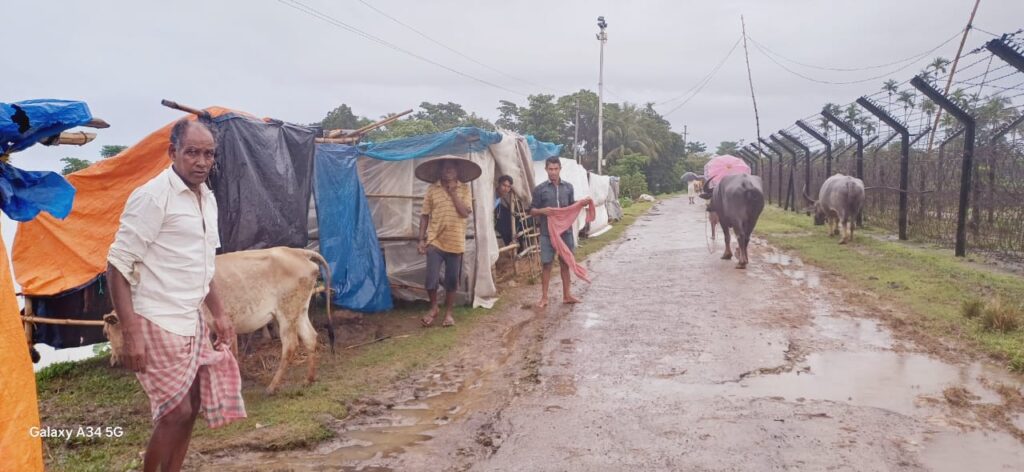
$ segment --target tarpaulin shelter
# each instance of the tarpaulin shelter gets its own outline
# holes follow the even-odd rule
[[[595,237],[602,234],[611,228],[610,223],[609,201],[614,200],[614,194],[611,187],[611,180],[609,176],[604,176],[593,173],[588,173],[588,183],[590,187],[591,196],[594,201],[596,210],[596,219],[589,224],[588,237]]]
[[[310,219],[311,235],[317,238],[318,248],[331,268],[333,295],[332,302],[355,311],[368,312],[386,311],[393,307],[392,296],[384,260],[367,199],[357,172],[358,148],[342,144],[318,144],[316,148],[314,182],[315,207],[314,218]]]
[[[62,221],[46,215],[19,226],[13,248],[13,260],[16,277],[26,296],[26,309],[43,316],[99,321],[111,308],[103,277],[108,249],[113,241],[125,203],[132,192],[171,165],[168,152],[172,122],[119,154],[67,176],[78,192],[68,217]],[[307,221],[304,216],[310,197],[315,133],[313,129],[255,117],[215,106],[206,110],[211,118],[208,124],[218,139],[218,161],[209,183],[218,200],[222,252],[284,245],[301,247],[306,244]],[[61,326],[49,332],[37,331],[39,335],[52,335],[39,341],[65,348],[102,340],[99,328],[93,327]]]
[[[428,184],[415,179],[413,172],[417,164],[428,158],[450,155],[466,158],[478,164],[483,171],[481,177],[469,184],[473,197],[473,213],[468,223],[466,252],[463,261],[463,276],[458,293],[461,299],[471,301],[474,306],[491,307],[497,299],[497,290],[491,269],[498,257],[498,244],[493,222],[495,179],[501,175],[513,176],[515,193],[528,204],[534,180],[532,175],[529,145],[524,137],[504,132],[492,132],[469,126],[437,133],[377,143],[359,145],[359,175],[369,201],[369,206],[386,261],[388,275],[395,297],[409,300],[426,299],[425,282],[426,259],[417,252],[420,209]]]
[[[30,434],[30,429],[40,427],[35,380],[10,269],[5,245],[0,241],[0,344],[0,400],[0,470],[43,471],[41,438]],[[8,104],[0,102],[0,156],[23,150],[39,141],[59,134],[64,130],[91,122],[92,115],[85,103],[79,102],[45,99]],[[23,171],[3,162],[0,166],[0,193],[3,210],[9,217],[18,221],[29,221],[44,210],[59,218],[63,218],[71,208],[74,189],[60,176],[51,172],[35,172]]]
[[[552,157],[559,157],[564,146],[561,144],[557,144],[538,140],[532,135],[526,135],[525,137],[531,153],[531,159],[535,161],[542,161]]]

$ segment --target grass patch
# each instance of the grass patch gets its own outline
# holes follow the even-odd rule
[[[284,450],[310,446],[334,436],[329,422],[347,416],[349,402],[381,390],[445,357],[474,327],[477,322],[499,311],[502,303],[516,301],[501,300],[494,310],[459,308],[455,310],[456,326],[451,328],[419,329],[417,320],[426,310],[426,304],[404,304],[392,311],[371,316],[383,325],[408,326],[408,337],[394,338],[349,351],[341,350],[334,356],[321,356],[317,382],[310,386],[303,385],[305,366],[291,367],[277,395],[268,396],[263,392],[273,370],[257,378],[245,377],[243,393],[249,418],[216,430],[207,429],[202,419],[198,421],[190,450],[203,453],[239,447],[260,450]],[[72,440],[46,439],[45,444],[46,469],[54,471],[124,471],[141,468],[138,453],[144,449],[152,428],[148,401],[133,373],[109,367],[109,353],[86,361],[53,364],[36,374],[42,425],[62,428],[83,426],[122,427],[125,434],[119,438],[97,438]],[[584,240],[576,256],[583,259],[620,237],[628,226],[654,205],[641,202],[624,211],[624,218],[601,237]],[[322,309],[310,311],[322,317]],[[243,365],[250,365],[252,361],[243,359]]]
[[[928,332],[940,336],[956,337],[962,334],[978,349],[1006,362],[1013,370],[1024,371],[1024,329],[1008,329],[1015,314],[1020,316],[1020,307],[1009,305],[988,315],[996,300],[1024,300],[1024,278],[991,270],[955,257],[950,251],[882,240],[888,232],[872,229],[858,230],[853,244],[840,246],[837,239],[828,237],[824,227],[814,226],[810,217],[767,207],[758,224],[757,233],[781,249],[792,251],[811,264],[839,274],[855,285],[878,294],[885,300],[896,304],[913,315]],[[986,325],[999,328],[986,330]]]

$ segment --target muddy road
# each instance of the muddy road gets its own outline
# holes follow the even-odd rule
[[[453,359],[355,406],[353,417],[335,423],[339,438],[311,451],[239,454],[206,462],[206,470],[612,470],[892,470],[979,471],[1024,470],[1024,403],[1020,396],[1022,380],[986,363],[929,347],[889,327],[877,308],[846,304],[841,281],[755,240],[749,270],[734,270],[734,263],[720,260],[721,244],[709,255],[702,205],[687,205],[685,197],[664,201],[630,228],[623,239],[588,261],[594,284],[574,287],[585,299],[572,310],[556,302],[545,313],[529,310],[540,288],[527,287],[511,290],[511,309],[483,325]]]

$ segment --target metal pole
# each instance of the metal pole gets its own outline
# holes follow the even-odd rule
[[[960,257],[966,256],[966,224],[970,193],[971,193],[976,124],[975,118],[962,109],[944,95],[918,76],[914,76],[910,83],[935,103],[962,123],[964,127],[964,152],[962,162],[961,180],[955,246],[955,256]]]
[[[786,198],[783,197],[783,175],[784,159],[780,159],[779,170],[778,193],[779,202],[783,209],[790,209],[788,196],[792,189],[792,172],[796,165],[797,155],[795,150],[786,145],[784,141],[783,141],[774,134],[771,134],[770,139],[792,156],[792,162],[790,176],[790,188],[787,192]]]
[[[857,99],[857,103],[886,123],[891,128],[901,136],[901,151],[899,185],[900,195],[899,193],[898,231],[900,240],[907,240],[908,212],[908,199],[910,148],[910,136],[907,128],[888,112],[864,97]]]
[[[773,164],[771,156],[769,154],[768,171],[767,189],[769,204],[772,203],[773,175]],[[777,155],[780,161],[783,159],[782,153],[774,148],[765,138],[759,138],[759,141],[768,149]]]
[[[598,126],[598,154],[597,173],[601,176],[604,158],[603,147],[603,78],[604,46],[607,40],[607,36],[605,29],[607,26],[603,16],[598,16],[598,24],[600,31],[597,37],[600,43],[599,89]]]
[[[579,158],[578,154],[579,148],[579,101],[577,96],[575,103],[575,118],[573,150],[573,159],[579,164]]]
[[[784,130],[779,132],[782,136],[791,141],[804,152],[805,158],[805,187],[801,192],[806,192],[811,186],[811,155],[809,147],[804,144],[796,137]],[[795,195],[793,195],[792,209],[796,212],[795,201]],[[795,193],[795,188],[791,181],[790,193]],[[794,170],[796,165],[794,160]]]

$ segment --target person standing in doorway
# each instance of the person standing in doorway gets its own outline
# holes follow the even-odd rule
[[[440,284],[445,292],[445,313],[443,327],[454,326],[453,306],[460,279],[466,243],[466,231],[468,219],[472,213],[472,199],[470,189],[466,182],[479,177],[481,170],[476,164],[464,159],[450,158],[440,158],[421,164],[416,170],[416,176],[422,180],[435,182],[429,186],[422,205],[418,248],[419,254],[427,256],[427,269],[425,285],[430,301],[430,310],[421,320],[424,327],[432,326],[439,310],[437,291]],[[444,268],[443,285],[440,279],[442,264]]]

